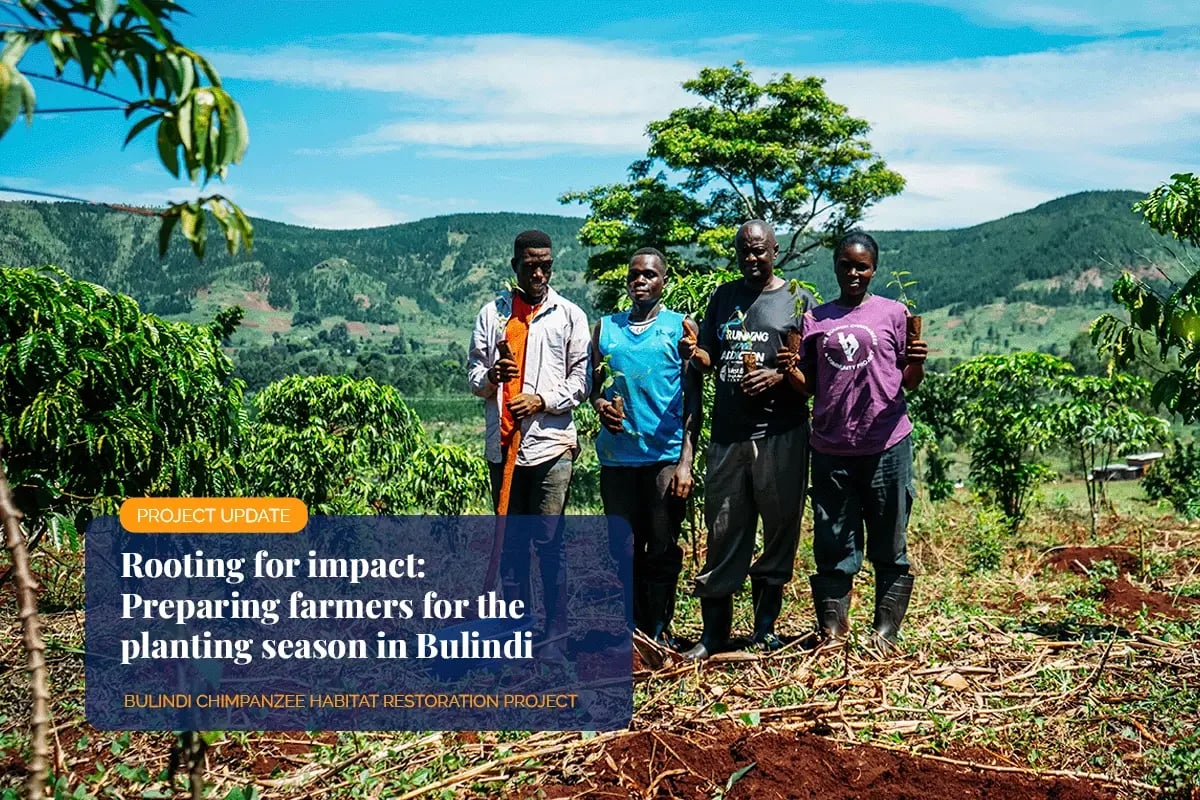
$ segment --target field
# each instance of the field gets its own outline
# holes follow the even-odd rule
[[[810,539],[803,541],[779,630],[789,644],[772,656],[738,649],[697,667],[642,641],[635,656],[635,716],[629,730],[606,733],[376,732],[223,733],[212,736],[204,772],[210,798],[362,797],[835,797],[1141,797],[1198,778],[1196,728],[1200,712],[1200,525],[1185,523],[1142,499],[1136,483],[1114,484],[1114,508],[1092,542],[1079,484],[1048,485],[1030,521],[1015,538],[962,491],[946,503],[919,502],[911,529],[911,551],[918,580],[900,648],[876,653],[866,639],[872,589],[869,573],[858,582],[853,617],[856,634],[843,646],[807,647],[812,613],[804,578],[811,568]],[[61,797],[174,797],[166,782],[174,735],[94,730],[83,720],[82,611],[79,559],[67,547],[43,546],[34,557],[43,592],[53,698],[52,774]],[[17,787],[28,755],[28,690],[13,603],[9,594],[0,608],[5,635],[0,656],[0,786]],[[675,629],[683,639],[699,635],[696,603],[684,593]],[[750,631],[749,600],[739,596],[734,633]]]

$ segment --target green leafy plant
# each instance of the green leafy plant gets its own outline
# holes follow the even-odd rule
[[[135,495],[193,496],[238,494],[241,485],[236,465],[244,421],[241,382],[233,377],[233,365],[220,346],[241,318],[241,309],[230,309],[209,325],[176,324],[142,312],[133,299],[69,277],[58,268],[0,269],[0,414],[0,437],[8,447],[5,463],[18,505],[25,513],[32,538],[46,533],[76,549],[87,522],[96,514],[112,513],[124,498]]]
[[[1055,410],[1053,422],[1059,439],[1079,456],[1087,493],[1090,512],[1091,535],[1095,539],[1100,510],[1106,499],[1107,480],[1095,477],[1097,469],[1111,463],[1115,455],[1162,441],[1167,435],[1167,421],[1143,413],[1134,408],[1149,392],[1149,383],[1131,375],[1116,373],[1109,377],[1083,376],[1064,378],[1059,385],[1065,397]]]
[[[1143,331],[1151,333],[1156,341],[1158,359],[1165,367],[1155,382],[1151,395],[1152,403],[1180,415],[1187,421],[1200,420],[1200,271],[1184,264],[1185,279],[1170,282],[1170,292],[1152,285],[1126,271],[1113,285],[1112,298],[1129,312],[1128,324],[1111,314],[1102,315],[1092,326],[1093,341],[1102,343],[1119,364],[1128,363],[1144,353],[1138,333]],[[1171,175],[1171,182],[1159,186],[1133,207],[1154,230],[1193,246],[1200,246],[1200,177],[1189,172]]]
[[[241,107],[226,90],[210,61],[177,40],[171,29],[176,15],[188,13],[173,0],[17,0],[5,3],[4,45],[0,49],[0,139],[22,114],[30,125],[36,113],[52,110],[38,107],[36,93],[29,79],[44,80],[90,92],[118,105],[53,110],[60,113],[101,110],[120,111],[133,121],[125,139],[125,145],[152,127],[155,131],[158,158],[167,172],[206,184],[214,177],[224,180],[229,166],[242,160],[250,137]],[[114,207],[161,217],[159,252],[165,254],[172,232],[178,226],[198,257],[205,253],[207,219],[213,219],[223,232],[229,253],[252,243],[253,227],[241,209],[222,195],[216,194],[172,204],[160,211]],[[54,75],[20,70],[24,57],[40,50],[53,62]],[[136,87],[137,96],[129,99],[100,88],[124,77],[126,88]],[[78,81],[66,77],[72,67],[78,70]]]
[[[752,762],[747,765],[737,770],[730,775],[725,785],[717,789],[712,796],[713,800],[724,800],[732,790],[734,785],[743,778],[747,774],[756,767],[757,762]]]
[[[1200,788],[1200,733],[1193,733],[1176,742],[1171,747],[1157,753],[1153,757],[1154,766],[1148,776],[1149,781],[1157,785],[1170,800],[1191,800]]]
[[[1073,371],[1073,366],[1061,359],[1043,353],[1016,353],[1007,355],[980,356],[953,368],[954,391],[964,399],[955,412],[958,427],[970,431],[968,445],[971,455],[970,476],[977,490],[996,504],[1007,518],[1011,532],[1016,532],[1025,516],[1034,490],[1055,473],[1041,459],[1041,453],[1055,438],[1055,405],[1058,382]]]
[[[356,380],[341,376],[290,377],[270,385],[253,398],[257,417],[244,458],[248,491],[253,494],[299,497],[317,514],[363,514],[388,512],[404,504],[398,484],[406,463],[422,445],[422,433],[419,420],[392,386],[381,386],[371,379]]]
[[[893,270],[891,273],[891,279],[885,284],[889,287],[895,287],[897,292],[897,300],[910,309],[915,309],[916,305],[915,300],[909,297],[906,290],[917,284],[917,280],[910,278],[911,272],[903,270],[899,271]]]
[[[1200,445],[1195,442],[1185,443],[1177,442],[1166,457],[1153,464],[1141,483],[1148,497],[1168,500],[1179,514],[1190,519],[1200,519]]]
[[[994,572],[1001,566],[1009,531],[1007,521],[1001,512],[994,508],[982,508],[976,514],[975,525],[968,530],[965,538],[967,549],[967,572],[973,574]]]
[[[443,515],[458,515],[472,510],[481,513],[490,510],[489,499],[490,486],[487,464],[483,458],[458,445],[434,443],[424,443],[406,460],[397,481],[395,496],[396,511]]]

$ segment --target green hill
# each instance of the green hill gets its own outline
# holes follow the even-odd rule
[[[401,385],[400,374],[407,375],[409,392],[458,386],[457,378],[431,382],[417,377],[430,370],[449,376],[461,361],[475,312],[513,275],[508,266],[514,234],[533,226],[549,232],[556,245],[555,287],[590,311],[582,275],[588,253],[576,240],[581,218],[503,213],[441,216],[393,226],[358,230],[320,230],[256,219],[254,251],[229,257],[214,238],[204,263],[195,261],[182,238],[177,236],[165,260],[157,257],[157,220],[94,206],[66,203],[0,202],[0,264],[14,266],[57,264],[73,275],[134,296],[146,310],[195,321],[211,319],[217,308],[237,303],[248,312],[234,340],[252,388],[286,371],[359,371]],[[876,234],[882,248],[876,291],[893,294],[886,284],[893,270],[907,270],[918,283],[909,292],[931,324],[928,336],[938,355],[951,357],[1024,348],[1066,350],[1070,339],[1109,303],[1107,290],[1121,268],[1144,269],[1174,262],[1169,241],[1152,233],[1129,208],[1141,196],[1138,192],[1110,191],[1074,194],[1004,218],[968,228],[936,231],[883,231]],[[826,298],[836,292],[828,253],[799,275],[816,283]]]

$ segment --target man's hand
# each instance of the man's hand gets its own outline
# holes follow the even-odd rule
[[[924,364],[928,355],[928,347],[925,341],[919,339],[915,339],[907,343],[906,352],[907,364]]]
[[[782,381],[784,377],[775,367],[770,368],[760,368],[745,374],[741,382],[742,391],[748,396],[755,396],[761,394]]]
[[[520,373],[520,368],[514,359],[508,358],[501,358],[488,370],[487,377],[490,382],[496,385],[506,383],[510,380],[518,377]]]
[[[545,404],[542,398],[535,394],[520,393],[507,402],[506,406],[515,420],[520,420],[544,410]]]
[[[672,495],[679,498],[685,499],[690,496],[694,486],[691,466],[680,461],[674,471],[667,491]]]
[[[596,403],[595,407],[601,423],[604,427],[612,433],[617,434],[623,432],[623,422],[625,416],[622,410],[618,408],[616,404],[601,397]]]
[[[678,348],[681,359],[685,362],[690,361],[696,353],[698,342],[698,330],[686,320],[684,322],[684,332],[678,343]]]
[[[785,346],[778,349],[776,355],[776,367],[779,372],[785,374],[794,370],[799,362],[799,354]]]

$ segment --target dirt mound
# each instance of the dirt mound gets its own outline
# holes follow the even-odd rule
[[[1122,575],[1136,571],[1138,564],[1138,558],[1123,548],[1107,546],[1098,546],[1094,547],[1068,547],[1055,550],[1047,556],[1046,563],[1061,571],[1067,571],[1086,576],[1097,562],[1109,561],[1115,564]]]
[[[705,798],[718,797],[740,770],[750,767],[723,796],[730,798],[821,798],[825,800],[897,800],[951,797],[957,800],[1009,798],[1071,800],[1119,797],[1116,791],[1089,781],[1064,778],[1042,779],[1027,773],[996,771],[933,760],[867,746],[844,747],[814,734],[748,729],[729,725],[688,736],[650,730],[619,739],[590,761],[585,781],[575,784],[543,784],[537,788],[548,798],[584,797]]]
[[[1110,561],[1118,567],[1117,579],[1102,579],[1103,590],[1100,596],[1105,614],[1126,620],[1141,612],[1143,608],[1151,615],[1169,619],[1188,619],[1200,605],[1200,600],[1154,590],[1144,589],[1132,583],[1127,576],[1135,572],[1138,566],[1138,559],[1131,553],[1123,548],[1107,546],[1093,547],[1068,547],[1053,551],[1046,559],[1046,563],[1061,571],[1068,571],[1080,575],[1089,575],[1099,561]]]
[[[1132,584],[1125,577],[1114,580],[1105,581],[1102,596],[1104,611],[1111,616],[1124,617],[1136,615],[1144,608],[1152,615],[1170,619],[1189,619],[1194,610],[1200,607],[1200,600],[1161,592],[1144,590]]]

